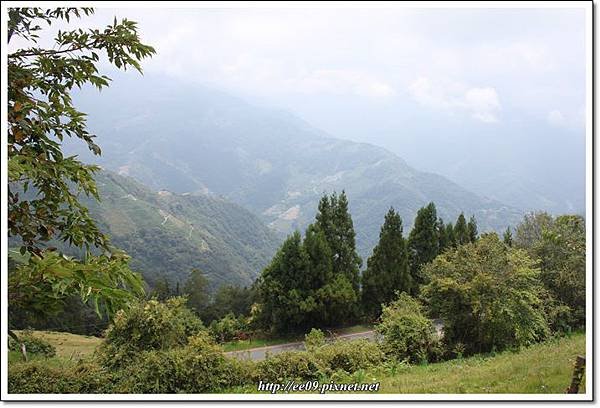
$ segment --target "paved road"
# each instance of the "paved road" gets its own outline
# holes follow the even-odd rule
[[[268,354],[272,355],[281,353],[287,351],[300,350],[304,350],[304,346],[303,342],[296,342],[292,343],[288,343],[279,345],[268,346],[238,351],[225,352],[226,355],[235,357],[241,359],[249,359],[257,361],[264,360]],[[375,340],[375,332],[371,330],[363,332],[336,336],[335,341],[359,339],[363,338],[371,340]]]

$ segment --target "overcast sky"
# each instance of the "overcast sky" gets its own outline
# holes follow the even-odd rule
[[[144,43],[154,45],[158,55],[143,63],[146,72],[161,74],[226,90],[251,102],[289,110],[337,137],[380,144],[402,155],[403,144],[398,142],[405,134],[430,134],[431,123],[443,124],[445,133],[478,138],[483,133],[509,132],[518,123],[538,123],[542,134],[547,129],[583,138],[585,102],[585,11],[581,9],[255,9],[99,9],[93,17],[83,19],[80,24],[85,27],[107,25],[116,16],[138,21]]]
[[[457,116],[467,127],[470,122],[497,123],[510,119],[503,114],[507,108],[523,111],[556,126],[583,126],[585,87],[585,27],[583,10],[567,9],[443,9],[358,9],[328,10],[267,9],[209,10],[205,9],[167,10],[136,10],[102,11],[94,18],[100,21],[115,14],[138,20],[145,40],[156,47],[158,55],[145,65],[148,71],[156,71],[258,97],[277,105],[295,109],[294,100],[336,96],[362,101],[375,106],[407,102],[412,109],[426,111],[433,117],[444,115]]]

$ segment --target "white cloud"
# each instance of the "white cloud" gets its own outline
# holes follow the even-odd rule
[[[466,91],[464,96],[465,108],[471,112],[472,117],[486,123],[498,122],[496,112],[500,110],[500,104],[496,89],[489,87],[485,88],[472,88]]]
[[[560,110],[553,110],[548,113],[547,118],[548,123],[554,126],[561,127],[559,126],[563,126],[566,124],[566,120],[564,116]]]
[[[157,48],[157,55],[142,64],[147,73],[156,72],[183,80],[213,86],[279,106],[291,107],[309,120],[328,122],[333,110],[325,106],[336,98],[352,100],[354,106],[363,103],[361,121],[372,121],[373,129],[383,122],[375,117],[382,105],[372,101],[384,101],[406,107],[405,89],[420,105],[452,114],[463,114],[478,122],[500,121],[501,103],[503,121],[516,120],[512,115],[545,119],[548,112],[558,109],[568,122],[574,122],[577,115],[571,110],[585,103],[585,27],[582,10],[518,9],[310,9],[242,9],[193,9],[117,9],[99,8],[94,16],[73,22],[85,27],[110,23],[114,15],[138,21],[142,39]],[[338,112],[342,118],[349,117],[348,112]],[[321,109],[313,108],[322,103]]]
[[[422,106],[429,108],[446,111],[450,113],[465,112],[475,119],[482,122],[489,123],[498,122],[498,113],[501,108],[501,106],[497,92],[494,87],[467,87],[459,83],[432,84],[431,80],[425,77],[420,77],[409,85],[409,91],[413,98]]]

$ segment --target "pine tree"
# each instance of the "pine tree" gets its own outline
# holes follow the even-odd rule
[[[469,221],[467,225],[467,231],[470,243],[474,243],[477,239],[478,237],[478,233],[476,220],[474,216],[471,216]]]
[[[308,272],[305,277],[306,282],[304,286],[308,289],[316,290],[332,280],[333,276],[333,257],[324,233],[316,225],[312,224],[307,227],[303,244],[304,249],[308,257]]]
[[[338,276],[344,276],[351,286],[354,293],[352,296],[359,300],[360,286],[360,268],[363,263],[356,250],[355,233],[353,226],[353,222],[348,210],[348,201],[345,192],[343,191],[339,196],[334,192],[329,196],[325,195],[320,201],[319,206],[319,210],[316,216],[315,227],[322,231],[326,241],[331,251],[333,275],[333,280],[338,279]],[[350,321],[358,312],[358,305],[354,305],[347,310]]]
[[[438,234],[438,241],[439,251],[440,253],[450,246],[450,243],[447,229],[442,218],[439,218],[437,226]]]
[[[327,320],[327,312],[324,305],[318,298],[316,293],[323,287],[333,280],[333,258],[324,234],[315,224],[308,226],[303,243],[303,247],[308,259],[307,271],[302,282],[306,295],[303,306],[305,310],[306,318],[311,322],[310,327],[319,327],[329,324]]]
[[[266,326],[280,333],[299,331],[304,330],[309,323],[307,317],[313,310],[308,310],[304,302],[306,298],[305,276],[308,272],[309,258],[302,245],[300,233],[296,231],[286,239],[270,263],[261,274],[259,286],[259,294],[262,306],[262,319]]]
[[[303,242],[299,232],[292,234],[283,244],[267,268],[263,271],[259,280],[259,295],[262,308],[260,318],[264,324],[278,332],[300,332],[312,327],[322,327],[351,322],[358,314],[360,282],[359,271],[361,260],[356,251],[355,234],[351,217],[348,211],[348,203],[345,192],[338,196],[334,193],[329,196],[325,195],[320,201],[315,223],[308,227]]]
[[[456,239],[453,224],[451,222],[446,225],[446,235],[448,243],[448,247],[456,247]]]
[[[208,280],[201,270],[194,268],[191,271],[183,287],[183,292],[187,297],[187,302],[190,308],[200,315],[207,308],[210,299],[208,289]]]
[[[348,211],[348,201],[344,191],[338,197],[335,192],[329,196],[324,196],[319,203],[319,211],[316,216],[316,225],[324,234],[328,244],[332,252],[333,262],[333,271],[335,275],[340,274],[344,274],[352,284],[353,288],[358,292],[359,288],[359,272],[362,262],[356,251],[355,236],[352,219]]]
[[[362,277],[362,297],[363,309],[368,317],[377,317],[381,312],[381,304],[389,302],[395,298],[396,292],[409,292],[412,286],[411,277],[409,271],[407,245],[402,235],[403,231],[401,216],[391,207],[386,216],[379,235],[379,241],[367,263],[367,268]]]
[[[503,241],[507,246],[512,247],[513,240],[512,235],[511,229],[512,228],[508,227],[507,228],[503,235]]]
[[[159,300],[163,301],[171,297],[172,295],[168,280],[163,275],[157,279],[154,288],[151,295]]]
[[[421,266],[433,260],[439,254],[439,240],[437,226],[437,213],[433,201],[426,206],[422,208],[418,211],[415,219],[413,228],[409,235],[408,243],[410,262],[410,270],[413,283],[412,293],[418,293],[420,285],[425,284],[425,278],[421,273]]]
[[[454,233],[457,246],[465,244],[470,242],[469,234],[466,220],[462,212],[458,217],[458,218],[454,227]]]

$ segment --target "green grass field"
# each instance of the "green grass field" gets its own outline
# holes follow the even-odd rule
[[[585,333],[578,333],[564,338],[552,340],[515,352],[505,352],[492,356],[479,356],[420,366],[379,367],[369,370],[362,370],[346,378],[335,379],[336,382],[361,383],[380,382],[380,394],[491,394],[500,393],[531,394],[538,393],[543,394],[564,393],[570,382],[573,370],[573,364],[577,355],[585,355]],[[256,393],[256,387],[246,386],[232,389],[231,393]],[[579,392],[585,394],[585,377]]]
[[[31,331],[32,335],[47,341],[56,348],[56,358],[69,359],[80,359],[93,353],[97,346],[101,343],[102,339],[97,337],[80,335],[63,332],[43,331]],[[11,352],[11,358],[20,358],[20,353],[16,352]],[[14,331],[18,336],[22,331]]]
[[[490,356],[479,356],[420,366],[388,366],[360,371],[345,379],[336,379],[337,382],[380,382],[380,393],[400,394],[459,393],[564,393],[571,379],[574,360],[577,355],[585,355],[585,333],[577,333],[567,337],[552,340],[514,352],[505,352]],[[51,365],[68,365],[79,359],[90,355],[101,342],[100,338],[57,332],[34,331],[33,334],[45,339],[57,348],[57,357],[45,360]],[[257,392],[254,386],[244,386],[229,391],[239,393]],[[12,362],[21,361],[20,353],[11,352],[8,360]],[[353,332],[364,331],[365,327],[359,328],[348,328]],[[580,392],[585,392],[585,377]],[[253,345],[262,343],[257,339]],[[270,344],[266,340],[262,345]]]
[[[579,333],[571,336],[535,345],[517,352],[505,352],[492,357],[474,357],[423,366],[408,367],[400,369],[393,375],[381,369],[364,375],[369,382],[374,378],[381,382],[380,393],[564,393],[570,382],[573,370],[573,364],[577,355],[585,355],[585,334]],[[585,383],[580,391],[585,393]]]

